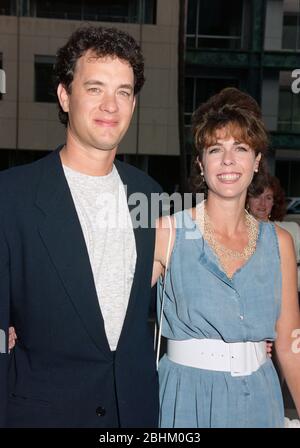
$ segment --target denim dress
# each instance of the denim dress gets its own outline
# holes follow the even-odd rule
[[[202,236],[200,229],[193,220],[187,210],[175,214],[176,222],[176,237],[167,275],[162,324],[162,335],[166,338],[178,340],[210,338],[231,342],[262,341],[276,339],[275,325],[280,313],[281,297],[281,279],[280,258],[277,238],[274,224],[260,222],[256,249],[254,253],[241,268],[237,270],[231,280],[223,271],[214,252]],[[231,372],[212,371],[181,365],[170,361],[165,354],[159,364],[160,398],[160,428],[184,428],[253,427],[272,428],[284,426],[284,411],[281,390],[277,374],[270,357],[257,371],[247,376],[231,376]],[[162,282],[160,278],[158,285],[158,314],[160,318],[162,295]]]

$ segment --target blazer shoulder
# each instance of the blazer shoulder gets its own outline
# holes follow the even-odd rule
[[[118,170],[118,171],[125,172],[131,178],[134,183],[138,184],[139,188],[143,191],[150,193],[162,193],[163,190],[159,183],[146,173],[140,169],[139,169],[134,166],[119,160],[115,160],[115,164]]]
[[[18,197],[22,198],[26,192],[30,191],[37,183],[40,177],[42,167],[45,163],[46,155],[45,157],[36,161],[31,163],[13,167],[2,171],[0,171],[0,195],[2,198],[8,196],[15,199]]]

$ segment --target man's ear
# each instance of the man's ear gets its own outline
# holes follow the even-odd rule
[[[136,103],[136,96],[134,96],[133,100],[132,111],[132,115],[135,109]]]
[[[69,112],[69,95],[64,85],[60,83],[58,86],[57,90],[57,94],[59,101],[60,104],[64,112]]]

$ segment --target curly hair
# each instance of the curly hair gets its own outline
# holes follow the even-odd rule
[[[54,66],[54,85],[55,91],[60,83],[65,87],[68,93],[70,93],[75,70],[78,59],[84,55],[88,50],[92,50],[98,58],[109,56],[118,58],[128,62],[133,69],[134,77],[134,95],[138,94],[142,87],[145,81],[144,72],[144,59],[139,46],[133,37],[123,31],[113,28],[105,28],[93,26],[85,26],[77,29],[71,36],[65,45],[59,49],[56,55],[56,62]],[[59,111],[59,119],[66,127],[68,123],[68,113],[63,111],[58,101]]]
[[[285,216],[286,212],[286,202],[285,193],[282,187],[278,178],[269,174],[263,178],[260,178],[255,185],[251,185],[248,189],[248,198],[253,197],[255,198],[259,196],[268,188],[273,191],[273,206],[271,211],[270,220],[273,221],[282,221]]]
[[[226,137],[232,136],[241,141],[248,144],[254,151],[256,156],[261,152],[261,158],[259,166],[259,173],[255,174],[251,183],[256,184],[257,180],[265,177],[267,172],[266,154],[269,144],[269,140],[266,129],[262,120],[260,109],[256,101],[249,95],[235,88],[226,88],[201,105],[193,114],[192,125],[194,140],[194,148],[190,179],[190,185],[191,189],[194,193],[201,192],[207,193],[207,187],[205,181],[200,174],[199,161],[203,160],[204,149],[215,143],[217,130],[224,130]]]

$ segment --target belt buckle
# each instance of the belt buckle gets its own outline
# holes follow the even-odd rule
[[[242,376],[246,376],[251,375],[252,371],[253,371],[251,367],[250,353],[248,353],[248,345],[245,346],[247,343],[234,342],[236,343],[229,343],[230,368],[231,376],[235,377]]]

